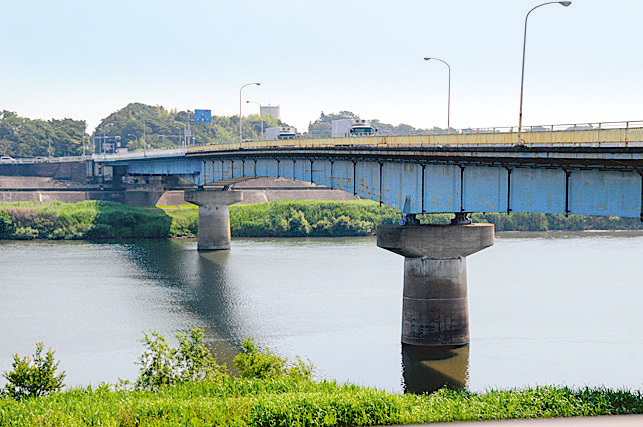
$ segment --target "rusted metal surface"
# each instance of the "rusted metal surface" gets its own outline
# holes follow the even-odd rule
[[[407,214],[450,212],[511,212],[610,215],[640,218],[643,195],[643,144],[636,145],[643,135],[640,128],[628,123],[626,127],[587,126],[570,130],[550,129],[523,132],[526,145],[518,146],[507,142],[513,132],[499,132],[441,135],[421,135],[269,141],[283,145],[278,147],[260,147],[264,142],[254,142],[240,150],[233,144],[225,146],[190,147],[185,157],[109,160],[112,165],[125,164],[132,175],[179,175],[193,179],[198,186],[224,179],[261,176],[289,178],[337,189],[402,210],[407,202]]]

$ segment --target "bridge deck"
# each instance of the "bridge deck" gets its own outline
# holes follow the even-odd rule
[[[450,134],[407,135],[395,136],[379,136],[344,138],[293,139],[288,140],[255,141],[240,143],[231,143],[188,147],[187,152],[192,153],[212,151],[278,147],[325,148],[344,146],[393,147],[407,147],[411,146],[422,147],[515,147],[517,140],[517,132],[503,132],[490,130],[473,133],[462,132]],[[618,148],[643,147],[643,127],[623,128],[535,131],[522,133],[522,145],[528,147],[536,147],[553,148],[557,147]]]

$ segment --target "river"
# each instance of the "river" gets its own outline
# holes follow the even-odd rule
[[[257,344],[292,360],[297,356],[314,362],[317,377],[369,386],[393,392],[421,388],[433,382],[453,382],[473,391],[541,385],[594,386],[642,389],[643,297],[643,233],[506,233],[498,235],[494,246],[467,258],[471,345],[429,357],[400,347],[403,268],[403,258],[377,247],[373,238],[299,239],[234,239],[230,252],[197,253],[195,240],[148,240],[102,243],[86,242],[0,241],[0,373],[11,369],[12,354],[31,355],[40,340],[53,349],[70,387],[137,378],[137,360],[144,349],[139,341],[143,331],[156,330],[168,337],[197,325],[205,328],[207,344],[219,360],[230,365],[242,339],[252,336]]]

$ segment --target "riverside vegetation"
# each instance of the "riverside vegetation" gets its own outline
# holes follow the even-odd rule
[[[217,362],[203,343],[203,330],[195,327],[190,332],[177,335],[179,347],[172,347],[164,337],[153,331],[141,340],[146,348],[138,363],[141,367],[136,382],[123,381],[115,385],[102,383],[96,387],[77,388],[62,391],[64,374],[55,374],[57,364],[50,349],[44,359],[39,355],[43,344],[38,344],[35,359],[14,357],[13,371],[3,373],[9,383],[0,396],[0,426],[77,426],[100,425],[138,426],[205,426],[218,425],[241,426],[348,426],[529,418],[638,414],[643,412],[643,397],[642,393],[624,390],[590,389],[573,390],[566,387],[539,387],[531,389],[473,393],[443,388],[429,395],[400,395],[333,381],[313,379],[313,364],[301,362],[291,363],[267,350],[261,352],[250,338],[242,342],[242,351],[233,359],[238,372],[233,375]]]
[[[84,201],[76,203],[53,202],[49,203],[27,202],[0,203],[0,239],[26,240],[31,239],[71,240],[77,239],[149,238],[194,237],[197,232],[198,207],[192,206],[155,208],[131,207],[112,202],[94,201]],[[379,224],[396,224],[403,216],[396,210],[369,200],[347,201],[322,201],[284,200],[270,203],[230,206],[231,234],[236,237],[321,237],[374,235]],[[494,224],[496,231],[600,230],[642,230],[643,224],[636,218],[604,217],[595,216],[535,214],[512,214],[488,213],[473,215],[473,222],[486,222]],[[449,214],[428,214],[419,216],[421,223],[438,223],[447,224],[453,216]]]

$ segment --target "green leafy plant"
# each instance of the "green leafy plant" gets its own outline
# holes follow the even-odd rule
[[[13,221],[12,221],[11,217],[8,212],[4,210],[0,210],[0,237],[9,235],[12,231],[14,227]]]
[[[63,380],[66,375],[64,371],[56,376],[56,370],[59,364],[54,358],[54,353],[50,348],[43,358],[42,353],[44,346],[42,342],[36,344],[36,350],[33,356],[33,360],[27,356],[20,358],[17,354],[13,356],[12,371],[5,372],[4,375],[8,382],[5,388],[4,393],[17,399],[35,396],[43,396],[53,392],[59,391],[64,387]]]
[[[298,361],[292,365],[288,365],[287,359],[273,354],[267,349],[261,353],[252,339],[248,338],[242,342],[242,352],[236,355],[234,361],[235,366],[239,369],[241,376],[245,378],[256,378],[260,379],[275,378],[286,375],[288,376],[305,378],[309,379],[312,378],[314,367],[311,362],[305,363],[298,357]]]
[[[148,348],[138,360],[141,367],[135,386],[140,389],[158,390],[161,386],[190,381],[213,381],[225,376],[225,365],[218,365],[210,352],[203,343],[204,334],[203,329],[195,326],[189,333],[180,333],[176,335],[179,342],[179,347],[171,347],[165,338],[156,331],[151,331],[149,336],[144,332],[144,338],[140,340]]]

